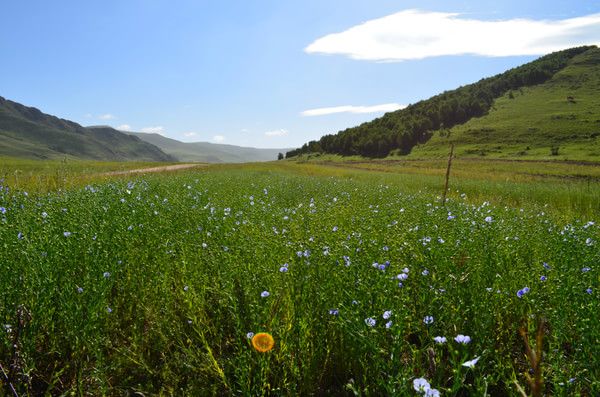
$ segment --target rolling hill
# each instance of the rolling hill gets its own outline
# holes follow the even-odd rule
[[[288,149],[263,149],[222,144],[217,144],[205,142],[196,142],[186,143],[157,134],[130,132],[129,134],[137,137],[158,147],[166,153],[184,162],[230,163],[253,162],[276,160],[279,153],[285,153]]]
[[[371,121],[310,142],[300,148],[286,153],[287,158],[309,153],[325,153],[371,157],[384,157],[393,154],[423,157],[447,155],[450,142],[455,144],[457,153],[464,156],[531,157],[544,157],[578,159],[600,159],[600,97],[600,49],[595,46],[586,46],[556,52],[498,75],[437,95]]]
[[[436,131],[430,140],[422,145],[417,145],[411,153],[410,157],[442,157],[447,155],[449,142],[455,143],[456,148],[455,153],[459,156],[464,157],[535,158],[570,160],[600,160],[600,49],[593,49],[573,58],[568,65],[543,84],[510,91],[495,101],[489,113],[481,117],[472,118],[467,122],[445,131]]]
[[[128,135],[109,127],[91,128],[86,128],[74,122],[46,114],[35,108],[25,106],[16,102],[0,97],[0,155],[15,157],[39,159],[66,158],[88,159],[108,161],[176,161],[173,157],[166,154],[157,147],[134,136]]]

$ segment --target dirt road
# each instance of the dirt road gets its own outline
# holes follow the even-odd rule
[[[205,167],[207,164],[189,163],[187,164],[177,164],[173,165],[156,167],[135,169],[122,171],[115,171],[103,173],[102,175],[108,175],[106,176],[115,175],[120,175],[142,173],[152,173],[178,170],[199,167]]]

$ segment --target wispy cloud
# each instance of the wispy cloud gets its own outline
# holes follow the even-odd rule
[[[161,135],[166,135],[164,131],[164,127],[162,126],[153,126],[151,127],[145,127],[141,129],[141,132],[148,133],[153,133]]]
[[[280,129],[278,130],[274,130],[265,132],[264,135],[268,137],[277,137],[286,136],[288,135],[288,131],[284,129]]]
[[[493,57],[525,55],[539,55],[575,46],[600,44],[600,13],[574,18],[555,20],[514,19],[489,21],[465,18],[458,13],[431,12],[411,9],[362,23],[339,33],[330,34],[316,40],[304,49],[308,53],[344,55],[354,59],[376,61],[404,61],[439,56],[468,54]]]
[[[197,136],[197,133],[195,132],[186,132],[182,134],[186,137],[192,137]]]
[[[109,113],[105,113],[107,114],[103,114],[97,117],[100,119],[103,120],[110,120],[115,118],[115,116]]]
[[[319,116],[340,113],[354,113],[358,114],[388,112],[402,109],[407,106],[395,103],[386,103],[388,104],[383,104],[371,106],[354,106],[350,105],[331,107],[319,108],[306,110],[300,113],[303,116]]]
[[[212,139],[213,141],[219,143],[225,141],[225,136],[221,135],[214,135]]]
[[[123,124],[118,126],[117,125],[116,129],[122,131],[131,131],[131,126],[127,124]]]

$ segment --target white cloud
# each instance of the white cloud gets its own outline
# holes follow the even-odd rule
[[[319,108],[306,110],[300,113],[305,116],[317,116],[333,114],[338,113],[354,113],[358,114],[388,112],[393,111],[405,108],[407,106],[395,103],[386,103],[388,104],[383,104],[371,106],[353,106],[349,105],[332,107]]]
[[[600,13],[580,17],[558,20],[542,20],[520,19],[486,21],[466,18],[457,13],[431,12],[411,9],[368,21],[339,33],[330,34],[318,39],[305,48],[306,53],[333,54],[344,55],[354,59],[377,61],[404,61],[439,56],[468,54],[492,57],[526,55],[540,55],[575,46],[600,44]]]
[[[213,141],[218,143],[223,142],[226,138],[222,135],[214,135],[212,139]]]
[[[122,131],[131,131],[131,126],[127,124],[123,124],[118,126],[117,125],[116,129]]]
[[[286,136],[288,135],[288,131],[284,129],[280,129],[278,130],[274,130],[265,132],[264,135],[268,137],[277,137]]]
[[[104,114],[97,117],[102,120],[107,120],[114,119],[115,117],[115,116],[109,113],[106,114]]]
[[[197,136],[197,133],[193,132],[186,132],[182,134],[186,137],[192,137]]]
[[[141,129],[141,132],[148,133],[153,133],[165,136],[166,134],[164,131],[164,127],[162,126],[154,126],[152,127],[145,127]]]

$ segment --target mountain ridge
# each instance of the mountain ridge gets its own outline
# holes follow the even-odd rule
[[[157,134],[152,134],[139,132],[121,131],[107,125],[83,126],[75,122],[42,112],[38,108],[27,106],[0,96],[0,155],[37,159],[70,158],[110,161],[203,162],[212,163],[266,161],[278,159],[278,153],[284,153],[290,148],[274,149],[263,149],[205,142],[183,142]]]
[[[35,107],[29,107],[13,101],[0,97],[0,151],[0,155],[39,159],[47,159],[67,157],[82,159],[113,161],[155,161],[159,162],[176,161],[173,157],[164,153],[157,147],[136,137],[129,136],[111,128],[99,129],[88,129],[75,122],[44,113]]]

